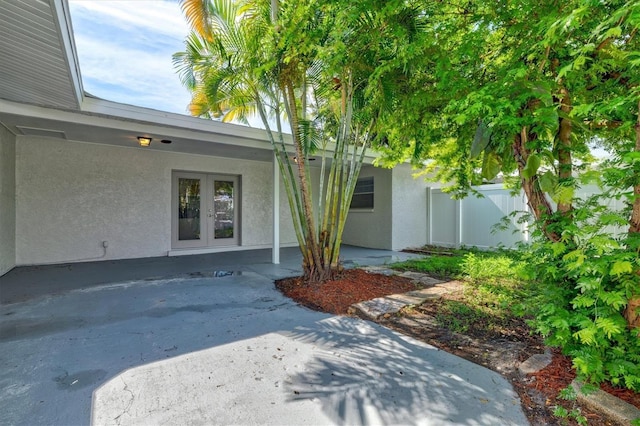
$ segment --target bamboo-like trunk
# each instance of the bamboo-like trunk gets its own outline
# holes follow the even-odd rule
[[[307,162],[305,153],[298,133],[299,123],[294,88],[290,82],[284,86],[285,101],[285,105],[288,105],[288,114],[292,129],[293,138],[297,161],[296,160],[299,187],[302,205],[300,207],[303,213],[304,218],[303,222],[305,234],[305,248],[301,247],[306,261],[303,264],[303,277],[306,282],[313,283],[324,281],[331,277],[330,265],[326,266],[322,260],[321,251],[316,233],[311,199],[310,184],[307,173]]]

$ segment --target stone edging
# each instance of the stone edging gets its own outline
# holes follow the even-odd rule
[[[576,392],[578,401],[598,411],[603,413],[621,425],[629,425],[634,420],[640,419],[640,410],[634,406],[613,395],[599,389],[587,392],[582,391],[583,384],[575,379],[571,385]]]

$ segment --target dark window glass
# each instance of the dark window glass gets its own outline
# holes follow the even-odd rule
[[[367,177],[358,179],[355,187],[354,192],[351,203],[350,208],[355,209],[373,209],[374,205],[374,181],[373,177]]]

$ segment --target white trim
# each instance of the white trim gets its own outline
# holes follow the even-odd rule
[[[168,127],[176,127],[190,130],[249,139],[268,142],[265,130],[256,128],[195,117],[124,104],[91,97],[85,97],[81,111],[131,121],[135,121],[161,125]],[[291,144],[291,135],[284,134],[285,142]]]
[[[81,72],[75,44],[75,39],[73,35],[72,22],[69,11],[67,0],[50,0],[52,13],[59,29],[58,33],[68,69],[70,80],[73,86],[73,96],[77,102],[77,106],[80,110],[84,97],[84,90],[82,82]]]
[[[239,246],[217,247],[212,248],[192,249],[175,249],[168,251],[167,256],[171,257],[176,256],[192,255],[201,254],[215,253],[237,251],[251,250],[260,249],[268,249],[272,248],[272,244],[261,244],[263,245]],[[299,245],[296,243],[286,243],[280,245],[281,248],[296,247]]]

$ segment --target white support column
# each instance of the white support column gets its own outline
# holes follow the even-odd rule
[[[280,174],[275,152],[272,160],[273,170],[273,192],[272,196],[273,200],[273,206],[272,210],[273,216],[273,229],[272,252],[272,264],[280,264],[280,231],[279,227],[280,215],[280,195],[279,197],[280,190],[279,186],[280,180]]]

